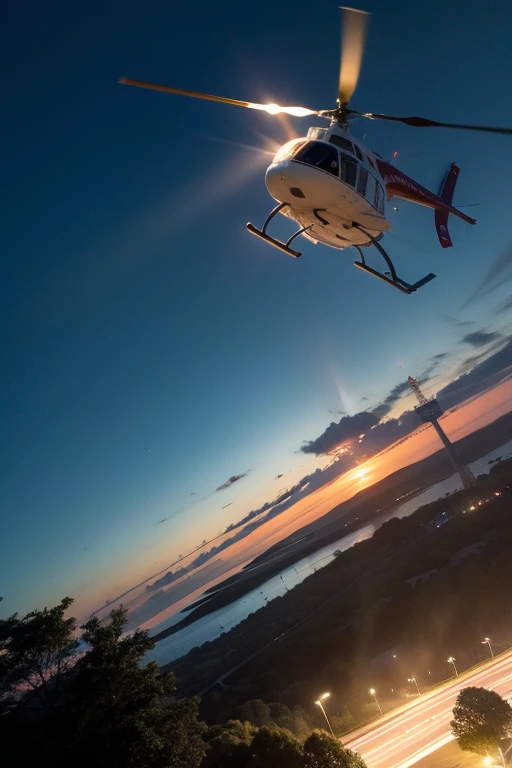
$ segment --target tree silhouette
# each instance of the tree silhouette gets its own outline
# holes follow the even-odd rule
[[[250,749],[251,755],[247,766],[251,768],[268,768],[274,766],[281,768],[303,768],[303,750],[300,741],[287,730],[274,726],[264,726],[259,728],[253,739]]]
[[[72,598],[66,597],[56,607],[33,611],[20,618],[15,614],[0,622],[0,691],[5,694],[31,689],[38,697],[43,710],[48,711],[52,709],[62,692],[63,676],[71,664],[71,658],[78,646],[78,642],[74,635],[76,623],[74,618],[65,618],[65,614],[73,602]]]
[[[154,645],[147,632],[138,630],[128,636],[123,636],[127,612],[122,608],[111,612],[109,622],[102,624],[96,616],[83,626],[83,639],[91,646],[77,664],[73,684],[73,697],[70,721],[74,735],[73,752],[74,765],[116,768],[198,768],[206,751],[202,737],[205,727],[197,718],[198,699],[168,700],[175,690],[175,678],[171,672],[160,676],[156,663],[141,665],[142,658]]]
[[[512,724],[512,709],[509,704],[496,693],[485,688],[469,687],[460,691],[453,712],[454,718],[451,722],[452,731],[458,742],[461,749],[483,755],[496,755],[499,750],[501,740],[508,735]]]
[[[304,768],[366,768],[366,764],[358,753],[352,751],[342,746],[339,740],[333,737],[324,731],[320,730],[315,730],[306,740],[304,744]]]
[[[247,763],[250,758],[250,746],[256,732],[256,728],[248,722],[242,722],[238,720],[229,720],[228,722],[210,727],[204,736],[207,746],[207,753],[201,768],[239,768]]]

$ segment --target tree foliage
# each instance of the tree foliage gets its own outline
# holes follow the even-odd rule
[[[469,687],[461,690],[458,696],[453,712],[454,718],[451,722],[452,731],[461,749],[483,755],[496,754],[502,739],[509,734],[512,724],[512,709],[509,704],[496,693],[485,688]]]
[[[342,746],[341,742],[324,731],[320,730],[315,730],[306,740],[304,744],[304,759],[303,764],[304,768],[367,768],[360,755]]]
[[[257,730],[250,747],[251,755],[248,764],[251,768],[268,768],[272,766],[279,768],[303,768],[303,750],[300,741],[285,729],[274,726],[263,726]]]
[[[207,753],[203,763],[203,768],[239,768],[250,760],[250,747],[257,730],[251,723],[238,720],[229,720],[228,722],[210,727],[205,734],[205,739],[207,746]]]
[[[0,686],[3,694],[25,689],[32,689],[39,698],[41,706],[46,710],[51,710],[62,692],[63,676],[71,664],[71,658],[78,646],[78,641],[75,636],[76,622],[74,618],[65,618],[65,614],[74,601],[67,596],[56,607],[33,611],[20,618],[15,614],[6,619],[0,621],[0,648],[3,652],[0,656]]]
[[[208,747],[208,751],[204,763],[204,768],[271,768],[303,768],[303,750],[301,742],[287,730],[273,725],[265,725],[259,728],[252,725],[248,722],[232,720],[224,724],[211,727],[205,737]]]
[[[235,717],[240,720],[249,722],[257,726],[262,726],[268,724],[271,718],[270,706],[260,699],[252,699],[235,708]]]
[[[72,720],[75,734],[73,752],[79,756],[79,764],[125,768],[198,768],[206,751],[202,737],[204,726],[198,719],[198,699],[168,700],[175,690],[175,680],[172,672],[160,676],[156,664],[141,665],[142,657],[155,645],[146,632],[138,630],[128,636],[122,637],[127,611],[120,609],[111,612],[109,621],[103,624],[95,617],[83,626],[83,638],[91,647],[77,664],[73,684]]]
[[[211,727],[206,735],[208,751],[202,768],[367,768],[360,755],[346,748],[335,738],[321,730],[313,731],[302,746],[300,741],[285,729],[272,725],[267,725],[257,728],[249,723],[231,720],[226,724]]]

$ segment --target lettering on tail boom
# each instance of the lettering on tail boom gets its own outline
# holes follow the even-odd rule
[[[434,209],[436,230],[441,246],[444,248],[453,246],[448,230],[448,215],[451,213],[456,216],[471,224],[475,224],[477,221],[452,206],[453,195],[460,168],[452,163],[441,188],[439,196],[434,194],[398,169],[385,161],[378,158],[377,163],[379,171],[386,186],[388,200],[395,196]]]

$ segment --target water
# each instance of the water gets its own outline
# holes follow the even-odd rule
[[[408,516],[419,507],[462,488],[459,475],[454,475],[426,489],[413,498],[397,506],[391,513],[378,518],[371,523],[364,525],[356,531],[310,554],[271,578],[249,593],[207,616],[200,618],[190,626],[158,642],[154,650],[147,654],[146,659],[155,661],[159,664],[164,664],[182,656],[193,648],[216,638],[223,632],[227,632],[272,599],[281,595],[301,582],[308,576],[334,559],[334,550],[346,551],[354,544],[372,536],[376,528],[389,519]],[[500,456],[505,458],[512,454],[512,440],[469,465],[475,475],[489,472],[491,468],[488,461]],[[155,634],[175,624],[183,618],[183,614],[179,613],[155,626],[151,633]]]

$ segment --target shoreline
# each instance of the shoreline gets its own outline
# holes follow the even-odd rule
[[[333,508],[316,521],[301,528],[260,554],[240,571],[214,587],[180,612],[188,614],[179,621],[152,636],[153,641],[158,642],[189,626],[199,619],[234,602],[299,560],[355,531],[362,526],[376,520],[397,507],[396,497],[409,494],[408,500],[453,475],[453,469],[443,448],[429,456],[395,472]],[[512,411],[456,442],[457,450],[464,462],[475,461],[509,441],[512,430]],[[282,556],[284,549],[289,550]]]

